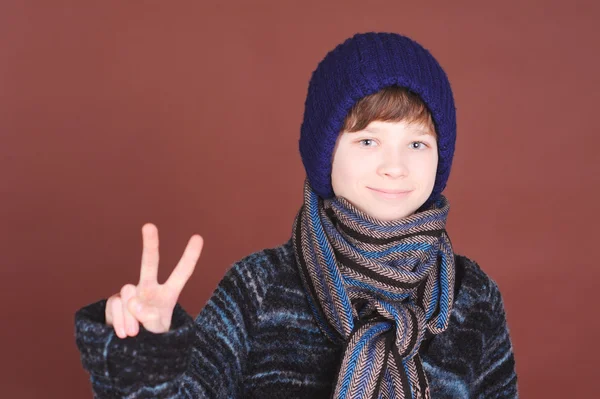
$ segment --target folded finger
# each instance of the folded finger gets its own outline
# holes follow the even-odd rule
[[[134,336],[138,334],[139,325],[138,321],[130,312],[128,308],[128,303],[132,298],[136,296],[136,287],[131,284],[126,284],[121,290],[121,297],[123,317],[124,322],[125,326],[126,334],[130,336]]]
[[[114,330],[118,337],[124,339],[127,335],[124,326],[123,313],[122,306],[122,302],[120,297],[115,297],[111,304],[112,310],[112,321]]]

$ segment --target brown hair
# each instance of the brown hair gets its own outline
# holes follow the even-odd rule
[[[397,86],[390,86],[384,88],[377,92],[360,99],[351,109],[345,119],[342,130],[348,132],[355,132],[366,128],[368,124],[374,121],[400,122],[400,121],[416,123],[420,123],[429,128],[433,134],[437,137],[433,121],[430,113],[425,104],[417,94],[403,87]]]

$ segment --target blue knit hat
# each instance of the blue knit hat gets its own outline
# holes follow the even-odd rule
[[[428,50],[409,38],[395,33],[378,33],[370,32],[355,35],[340,44],[327,54],[314,71],[309,83],[299,144],[301,156],[311,187],[323,199],[334,197],[331,181],[332,158],[336,140],[348,113],[356,102],[367,95],[373,94],[385,87],[393,85],[404,87],[419,95],[430,111],[438,138],[438,164],[435,184],[431,195],[421,209],[438,200],[447,183],[454,153],[456,136],[456,112],[451,87],[445,72]]]

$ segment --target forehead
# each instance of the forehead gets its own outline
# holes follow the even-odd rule
[[[397,122],[380,121],[376,120],[371,122],[366,126],[364,130],[369,132],[376,133],[393,129],[401,129],[411,134],[418,135],[427,135],[431,136],[436,137],[436,134],[433,128],[424,123],[420,122],[403,121]]]

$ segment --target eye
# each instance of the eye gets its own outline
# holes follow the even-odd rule
[[[416,141],[411,143],[412,148],[416,149],[425,148],[429,146],[425,143],[421,141]],[[420,147],[416,146],[418,147],[413,146],[416,144],[421,144],[421,146]]]
[[[371,147],[375,145],[375,141],[372,139],[363,139],[358,141],[358,143],[363,147]]]

